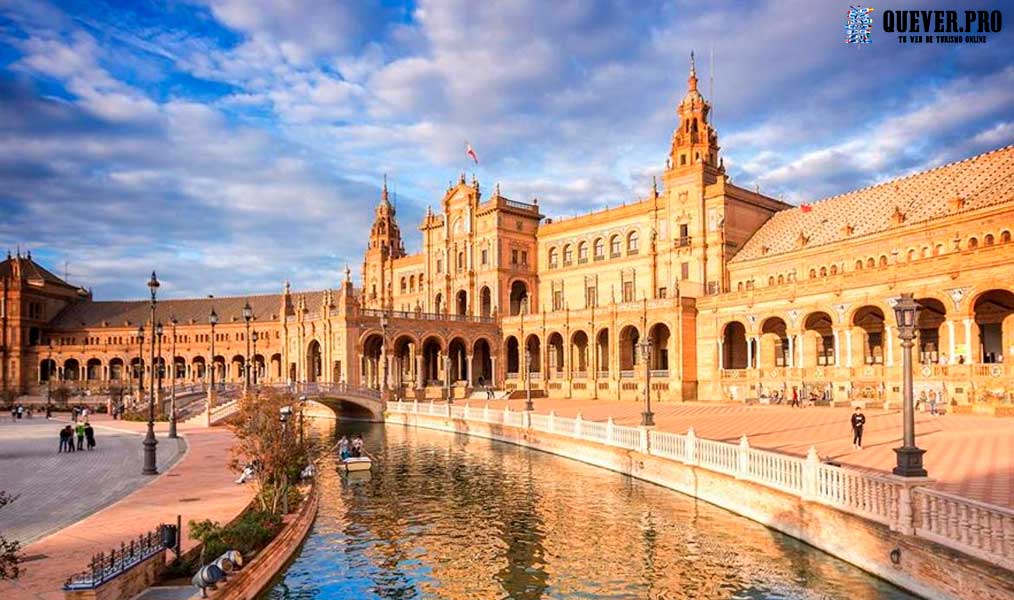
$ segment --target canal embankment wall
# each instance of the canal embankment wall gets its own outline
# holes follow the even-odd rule
[[[888,526],[850,512],[815,502],[762,485],[693,465],[639,451],[527,428],[440,415],[387,412],[386,425],[420,427],[501,441],[569,458],[641,479],[707,502],[748,518],[805,542],[909,591],[929,599],[1009,600],[1014,598],[1014,578],[1011,571],[928,540],[892,530]]]

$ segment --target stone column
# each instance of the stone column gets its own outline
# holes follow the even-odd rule
[[[465,358],[467,369],[467,376],[466,380],[469,387],[474,387],[476,379],[473,358],[474,360],[474,355],[466,355]]]
[[[718,357],[718,365],[719,369],[725,369],[726,367],[724,357],[724,344],[722,339],[718,337],[717,341]]]
[[[839,330],[835,329],[833,332],[834,363],[834,365],[836,368],[840,366],[840,341]]]
[[[753,338],[747,338],[747,369],[753,368],[753,360],[754,356],[753,349]]]
[[[426,375],[423,371],[423,354],[420,352],[415,355],[416,371],[415,386],[417,390],[423,389]]]
[[[852,331],[850,327],[845,330],[846,338],[846,368],[853,368],[853,356]]]
[[[805,368],[806,363],[805,356],[805,332],[798,335],[799,342],[798,347],[798,365],[795,365],[801,368]]]
[[[885,341],[886,345],[885,360],[885,367],[893,367],[894,355],[893,347],[894,349],[892,330],[891,326],[885,323]]]
[[[976,352],[974,352],[971,346],[971,336],[973,319],[969,318],[963,319],[964,329],[964,336],[966,352],[966,364],[974,364],[979,361],[975,361]]]
[[[497,360],[495,355],[491,354],[490,359],[491,369],[489,385],[492,387],[498,387],[498,381]]]
[[[789,345],[788,354],[788,358],[786,366],[790,368],[795,367],[795,336],[787,335]],[[779,347],[779,353],[781,350]]]
[[[946,322],[948,329],[948,353],[947,355],[949,364],[956,364],[955,349],[955,326],[953,320],[947,320]]]

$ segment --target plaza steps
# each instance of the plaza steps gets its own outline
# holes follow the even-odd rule
[[[523,389],[519,389],[508,393],[503,397],[498,397],[498,399],[510,399],[508,400],[522,399],[526,399],[526,391]],[[537,390],[533,389],[531,392],[531,398],[546,398],[547,396],[545,390]]]

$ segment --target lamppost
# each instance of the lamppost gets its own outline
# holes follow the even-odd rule
[[[139,347],[138,352],[138,361],[136,374],[138,379],[138,391],[135,403],[135,410],[143,398],[144,393],[143,380],[144,369],[143,358],[144,326],[142,324],[138,326],[137,335]]]
[[[650,427],[655,425],[650,403],[650,362],[652,347],[652,342],[651,338],[646,336],[638,344],[642,354],[642,358],[645,365],[645,383],[644,390],[645,410],[642,414],[641,426]]]
[[[210,344],[210,364],[208,367],[208,374],[209,382],[207,394],[206,411],[206,426],[211,427],[211,412],[215,399],[215,372],[216,368],[215,357],[215,327],[218,322],[218,316],[213,307],[208,320],[211,327]]]
[[[164,393],[163,387],[164,369],[164,358],[162,352],[162,340],[164,331],[162,323],[158,322],[156,325],[157,355],[157,360],[154,367],[157,369],[157,382],[159,406],[162,407],[161,403]]]
[[[171,362],[173,363],[171,369],[171,381],[169,427],[169,438],[177,439],[176,404],[176,391],[175,387],[176,371],[175,362],[176,326],[179,322],[173,314],[170,318],[172,340],[171,341]]]
[[[449,404],[453,404],[453,397],[450,378],[450,365],[451,361],[449,348],[444,354],[444,378],[446,402]]]
[[[531,353],[527,346],[524,348],[524,367],[523,365],[524,373],[523,372],[524,378],[526,398],[525,409],[527,411],[533,411],[534,407],[531,392],[530,379],[528,376],[528,369],[531,359]]]
[[[258,340],[258,333],[255,329],[251,335],[252,348],[254,364],[253,365],[252,382],[255,387],[257,384],[258,370],[258,366],[256,362],[257,351],[256,350],[256,344]]]
[[[300,403],[299,422],[299,441],[301,447],[304,442],[304,415],[305,407],[307,400],[307,396],[302,394],[299,398]]]
[[[47,369],[47,420],[51,415],[52,411],[51,404],[51,394],[53,371],[52,353],[53,349],[52,340],[48,340]]]
[[[149,394],[147,431],[143,442],[144,460],[142,474],[147,475],[153,475],[158,473],[156,462],[156,450],[157,442],[154,432],[154,406],[155,384],[155,370],[149,380]],[[155,315],[157,301],[156,296],[159,284],[154,270],[148,283],[150,294],[150,321],[152,325],[153,335],[150,352],[152,369],[155,369],[155,337],[157,329]]]
[[[244,393],[248,392],[250,384],[250,322],[253,317],[253,311],[248,302],[246,302],[242,310],[242,314],[245,322],[246,354],[244,365]]]
[[[895,449],[897,461],[892,473],[904,477],[927,477],[927,472],[923,467],[922,456],[926,451],[917,447],[915,442],[912,359],[912,351],[919,308],[911,293],[906,293],[897,298],[894,308],[898,329],[898,336],[901,342],[903,365],[903,446]]]

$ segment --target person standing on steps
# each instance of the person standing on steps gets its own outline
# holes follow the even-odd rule
[[[86,439],[87,447],[88,451],[95,449],[96,445],[94,432],[93,428],[87,420],[84,425],[84,434]]]
[[[851,418],[851,424],[853,432],[853,443],[854,447],[861,450],[862,448],[862,441],[863,429],[866,421],[866,417],[862,412],[860,407],[857,406]]]

